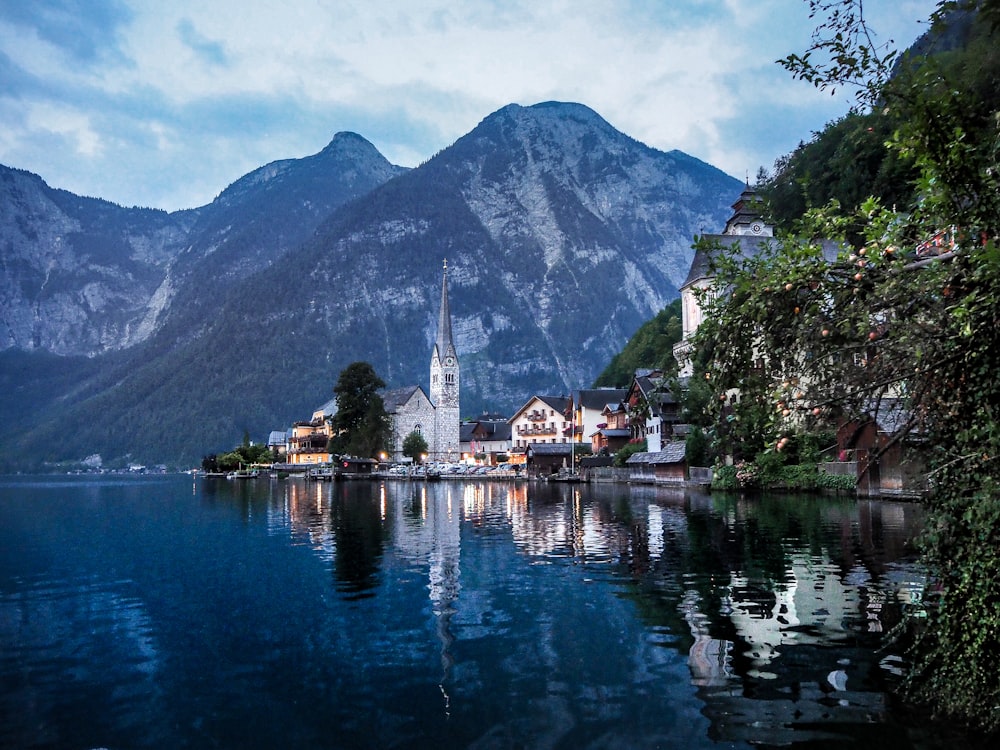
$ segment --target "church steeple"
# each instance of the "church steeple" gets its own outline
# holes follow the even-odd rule
[[[443,269],[441,298],[437,337],[434,354],[441,360],[445,360],[449,357],[455,359],[456,355],[452,337],[451,317],[449,304],[447,280],[447,261],[445,258]]]
[[[762,202],[753,188],[747,182],[746,187],[732,207],[734,212],[726,224],[723,234],[728,235],[736,235],[773,236],[773,227],[765,222],[762,217]]]
[[[460,418],[460,369],[452,335],[452,325],[448,293],[447,264],[445,259],[442,278],[440,310],[437,334],[431,357],[430,368],[430,398],[435,410],[433,451],[439,461],[457,461],[460,456],[459,424]]]

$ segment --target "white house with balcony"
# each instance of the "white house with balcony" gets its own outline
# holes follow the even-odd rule
[[[508,420],[511,426],[511,445],[514,452],[523,453],[528,446],[534,444],[550,444],[569,443],[572,439],[572,418],[570,412],[571,401],[568,397],[534,396]]]

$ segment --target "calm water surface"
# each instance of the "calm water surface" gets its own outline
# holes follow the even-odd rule
[[[149,478],[59,479],[0,478],[0,748],[110,748],[685,748],[774,746],[907,748],[949,746],[896,714],[885,691],[902,664],[896,654],[879,650],[883,635],[922,594],[923,581],[910,544],[923,520],[919,505],[806,497],[713,497],[640,487],[408,481],[325,483],[267,479],[232,481],[174,476]]]

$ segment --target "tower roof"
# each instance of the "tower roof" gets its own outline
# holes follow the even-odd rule
[[[449,356],[455,357],[456,355],[453,341],[447,281],[447,262],[445,259],[442,280],[441,302],[437,335],[435,346],[436,352],[440,359]]]

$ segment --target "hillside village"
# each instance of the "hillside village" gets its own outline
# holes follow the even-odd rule
[[[636,370],[627,388],[594,387],[559,395],[533,394],[510,416],[485,413],[474,419],[459,420],[460,364],[452,337],[447,261],[443,271],[437,337],[430,358],[430,393],[417,384],[380,391],[391,425],[391,449],[378,456],[343,458],[330,452],[336,397],[317,408],[308,420],[297,422],[289,429],[271,431],[267,445],[286,471],[321,476],[340,460],[343,466],[332,469],[364,474],[402,465],[401,474],[425,473],[428,465],[444,475],[497,474],[568,481],[627,481],[657,484],[711,486],[714,474],[687,446],[692,427],[684,421],[681,399],[693,374],[693,338],[703,320],[702,300],[712,289],[711,253],[724,249],[741,257],[753,257],[774,242],[774,228],[762,218],[756,193],[748,184],[732,206],[733,212],[721,233],[703,236],[681,289],[682,338],[673,348],[678,373],[651,368]],[[868,459],[889,441],[900,415],[886,405],[874,420],[842,424],[820,467],[823,475],[837,477],[828,486],[872,496],[920,493],[919,466],[904,460],[898,447],[875,462]],[[404,440],[415,432],[428,444],[426,454],[414,458],[405,454]],[[840,247],[825,240],[821,252],[830,261],[835,260]]]

